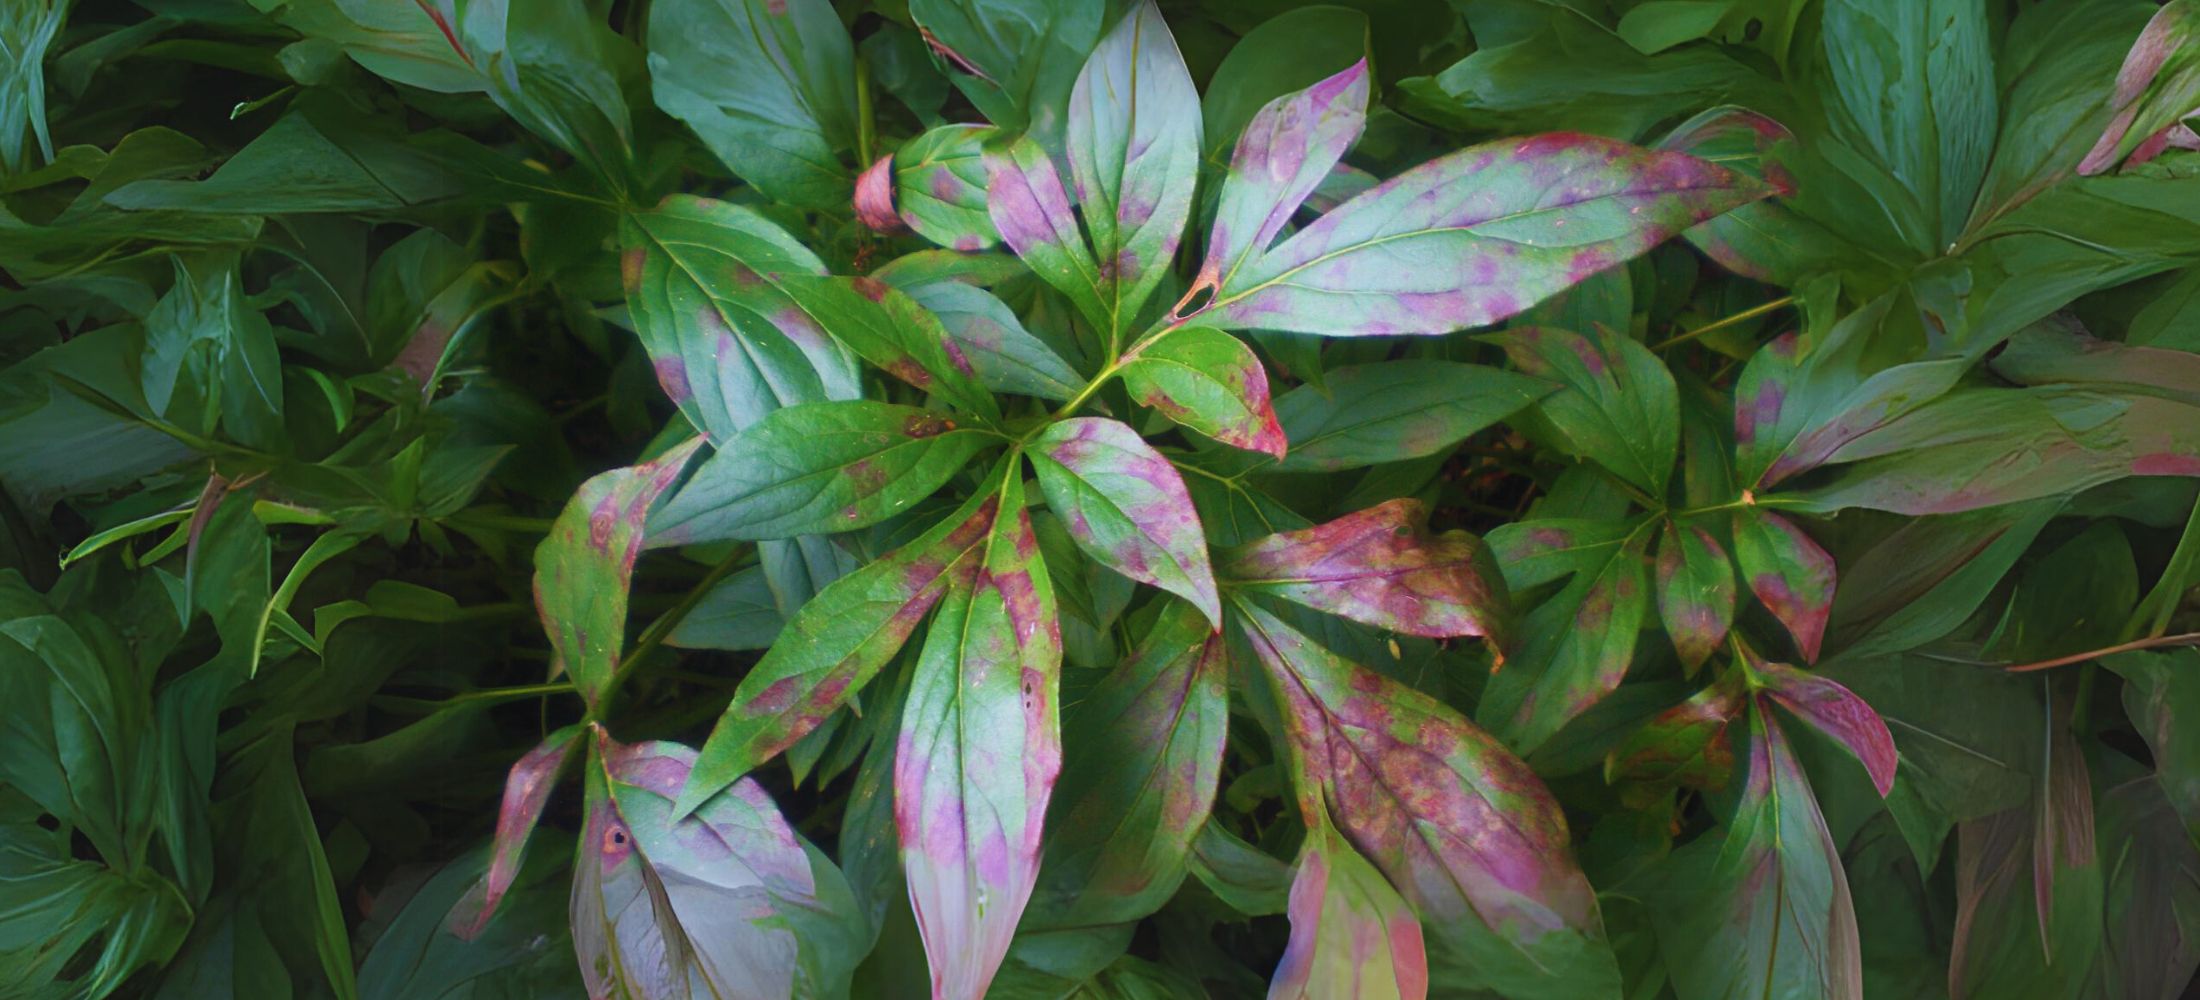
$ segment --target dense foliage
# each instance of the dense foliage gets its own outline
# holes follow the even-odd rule
[[[8,0],[0,26],[0,997],[989,997],[2176,998],[2200,962],[2200,604],[2200,134],[2200,0],[1345,0],[135,0]]]

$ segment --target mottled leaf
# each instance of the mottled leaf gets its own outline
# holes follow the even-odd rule
[[[1176,318],[1228,328],[1260,328],[1343,336],[1445,333],[1506,318],[1709,217],[1765,196],[1768,187],[1683,154],[1653,152],[1591,136],[1561,133],[1470,147],[1421,165],[1346,202],[1234,273],[1199,308],[1180,311]]]
[[[1105,26],[1102,5],[1053,3],[1049,0],[911,0],[907,12],[953,82],[989,121],[1007,131],[1028,133],[1050,149],[1058,150],[1064,126],[1062,110],[1084,59]]]
[[[828,0],[668,0],[648,6],[649,77],[656,106],[687,124],[734,173],[769,197],[811,208],[830,208],[847,200],[852,177],[837,155],[855,142],[857,106],[853,50],[848,33]]]
[[[1220,623],[1219,598],[1199,518],[1177,470],[1129,427],[1104,418],[1074,418],[1053,423],[1033,440],[1031,458],[1045,500],[1083,550],[1102,564],[1130,578],[1179,594],[1201,609],[1212,622]]]
[[[1203,267],[1194,281],[1193,290],[1226,286],[1246,263],[1266,251],[1296,210],[1356,140],[1364,126],[1369,83],[1364,58],[1339,73],[1299,91],[1275,98],[1253,115],[1238,138],[1222,187]]]
[[[724,540],[759,540],[852,530],[892,517],[936,491],[993,438],[958,424],[947,414],[868,400],[797,405],[776,411],[740,433],[710,457],[650,521],[650,545],[661,546]]]
[[[988,212],[988,176],[983,146],[997,135],[991,127],[975,125],[947,125],[928,130],[897,149],[892,158],[891,208],[906,226],[925,239],[952,250],[966,252],[988,249],[1001,242]]]
[[[1677,389],[1664,364],[1642,344],[1622,334],[1600,329],[1587,336],[1549,328],[1523,327],[1492,336],[1522,372],[1560,384],[1561,388],[1537,401],[1538,413],[1548,421],[1562,451],[1593,460],[1655,497],[1663,496],[1679,449],[1680,419]]]
[[[928,635],[902,717],[894,761],[894,815],[912,904],[930,965],[934,1000],[977,1000],[985,995],[1035,884],[1046,807],[1062,761],[1056,698],[1062,650],[1057,605],[1024,505],[1021,472],[1012,466],[997,500],[1001,514],[986,536],[973,577],[952,587]]]
[[[1787,627],[1805,661],[1816,661],[1834,597],[1836,572],[1833,559],[1817,543],[1785,517],[1753,506],[1735,512],[1732,527],[1736,547],[1735,558],[1743,579],[1762,604]]]
[[[1657,602],[1662,621],[1684,666],[1693,672],[1724,642],[1733,620],[1736,596],[1733,567],[1725,551],[1711,534],[1699,527],[1668,522],[1660,537],[1656,559]]]
[[[556,785],[557,777],[574,750],[582,745],[583,728],[575,724],[556,731],[514,763],[507,777],[496,823],[493,852],[487,871],[450,913],[449,930],[463,939],[472,940],[484,930],[519,873],[524,849]]]
[[[946,334],[938,318],[901,291],[875,279],[787,275],[778,280],[809,320],[873,365],[962,409],[988,419],[998,419],[998,404],[980,382],[972,362]]]
[[[1360,1000],[1422,1000],[1428,995],[1429,975],[1421,927],[1406,902],[1363,857],[1328,823],[1312,828],[1301,850],[1289,896],[1290,939],[1271,981],[1267,1000],[1321,1000],[1348,996]]]
[[[1220,571],[1234,586],[1274,595],[1326,612],[1409,635],[1433,637],[1484,636],[1503,646],[1508,636],[1509,598],[1496,562],[1480,539],[1461,530],[1432,535],[1427,526],[1428,507],[1414,499],[1399,499],[1303,530],[1271,535],[1233,550],[1224,558]]]
[[[553,670],[568,674],[591,706],[601,700],[620,665],[626,624],[629,584],[635,560],[643,549],[645,522],[656,499],[678,476],[701,443],[698,436],[646,464],[609,471],[583,482],[535,553],[534,596],[553,649]]]
[[[1476,711],[1476,717],[1518,753],[1531,753],[1560,728],[1618,687],[1632,661],[1639,631],[1649,616],[1651,599],[1646,537],[1624,522],[1525,521],[1500,526],[1487,537],[1514,593],[1571,575],[1570,582],[1523,617],[1516,629],[1521,638],[1517,651],[1492,678]]]
[[[1327,471],[1423,457],[1446,449],[1474,433],[1518,411],[1554,388],[1550,383],[1489,367],[1440,360],[1382,362],[1334,369],[1325,375],[1325,391],[1307,385],[1294,389],[1275,400],[1275,410],[1291,448],[1278,468],[1287,471]]]
[[[1752,666],[1766,698],[1844,746],[1865,767],[1874,787],[1883,798],[1890,793],[1896,775],[1897,751],[1886,723],[1869,705],[1843,685],[1816,673],[1805,672],[1780,663],[1761,663]]]
[[[1117,329],[1108,282],[1084,239],[1055,164],[1034,141],[1020,137],[986,149],[988,213],[1002,241],[1045,282],[1064,294],[1089,323],[1108,332]]]
[[[1625,780],[1675,784],[1701,790],[1724,789],[1731,777],[1735,762],[1730,726],[1744,713],[1750,701],[1742,676],[1736,671],[1648,721],[1618,744],[1605,761],[1606,781]]]
[[[980,381],[989,390],[1063,401],[1073,397],[1086,380],[1056,350],[1031,332],[1005,303],[988,291],[957,281],[933,281],[903,288],[912,299],[938,317],[946,333],[975,368]]]
[[[2196,34],[2200,34],[2200,6],[2185,0],[2171,0],[2156,12],[2130,48],[2116,77],[2110,105],[2115,112],[2096,143],[2077,167],[2080,174],[2100,174],[2128,158],[2143,162],[2169,144],[2164,134],[2177,128],[2200,107],[2200,61],[2193,58]]]
[[[1194,327],[1170,331],[1128,356],[1120,371],[1126,388],[1137,402],[1155,408],[1177,423],[1233,447],[1285,457],[1286,439],[1270,400],[1267,373],[1250,349],[1239,339],[1210,328]]]
[[[1190,213],[1200,159],[1200,100],[1169,30],[1153,2],[1141,0],[1099,41],[1074,85],[1067,111],[1067,153],[1083,222],[1097,260],[1112,333],[1124,333],[1169,267]]]

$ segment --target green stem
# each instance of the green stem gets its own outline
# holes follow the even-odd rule
[[[662,645],[672,631],[701,601],[716,584],[734,572],[749,554],[749,546],[741,546],[731,552],[691,587],[678,603],[652,622],[622,658],[604,688],[605,693],[594,716],[600,718],[607,713],[622,683],[636,666]]]
[[[1701,337],[1705,335],[1764,315],[1790,305],[1795,301],[1794,295],[1787,295],[1758,305],[1671,338],[1653,347],[1653,351],[1660,351]]]
[[[870,72],[867,60],[859,56],[855,62],[856,76],[855,80],[856,90],[858,127],[857,141],[858,171],[866,169],[872,164],[875,142],[875,126]]]

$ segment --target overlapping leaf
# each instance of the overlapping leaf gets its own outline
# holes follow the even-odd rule
[[[1503,578],[1485,544],[1460,530],[1434,535],[1427,528],[1428,510],[1417,500],[1396,500],[1310,528],[1272,535],[1236,549],[1225,558],[1220,572],[1235,587],[1271,594],[1320,610],[1406,634],[1434,637],[1485,636],[1503,646],[1508,637],[1509,601]]]
[[[1042,493],[1080,547],[1099,562],[1131,578],[1184,596],[1216,623],[1220,621],[1220,604],[1206,543],[1195,508],[1175,467],[1126,425],[1102,418],[1076,418],[1055,422],[1034,439],[1031,457]]]

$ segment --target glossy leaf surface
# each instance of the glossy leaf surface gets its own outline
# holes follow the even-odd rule
[[[1329,613],[1405,634],[1435,637],[1484,636],[1504,645],[1510,610],[1504,580],[1484,543],[1462,531],[1430,533],[1426,506],[1415,500],[1396,500],[1310,528],[1272,535],[1234,550],[1225,557],[1219,572],[1235,586],[1277,596]]]
[[[1101,418],[1077,418],[1053,423],[1034,440],[1031,457],[1041,491],[1080,547],[1095,559],[1125,576],[1182,595],[1216,622],[1220,620],[1219,601],[1205,538],[1182,478],[1173,465],[1124,424]]]
[[[1715,538],[1701,527],[1668,523],[1661,533],[1656,558],[1657,605],[1663,623],[1684,665],[1692,670],[1700,666],[1724,642],[1734,616],[1736,593],[1733,565]]]
[[[1282,458],[1288,443],[1271,402],[1268,375],[1259,360],[1241,340],[1211,328],[1194,327],[1172,331],[1132,355],[1122,368],[1123,382],[1135,400],[1159,411],[1174,421],[1225,444]]]
[[[1831,555],[1785,517],[1756,508],[1736,512],[1733,523],[1737,566],[1753,594],[1786,626],[1806,661],[1816,660],[1834,597],[1836,571]]]

